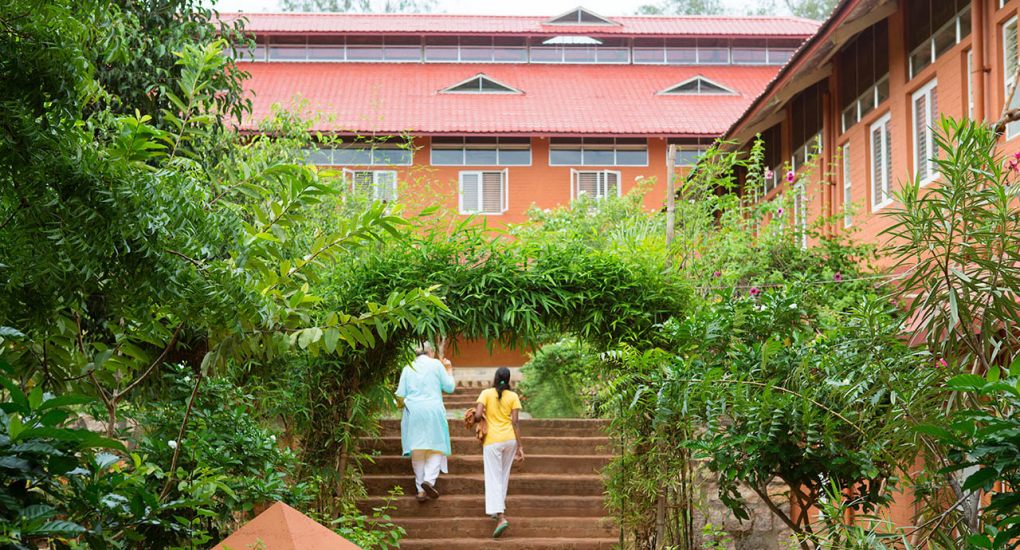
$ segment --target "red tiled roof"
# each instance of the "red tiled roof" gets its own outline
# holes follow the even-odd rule
[[[394,134],[405,132],[423,134],[569,134],[715,136],[721,134],[743,112],[777,72],[777,66],[655,66],[499,64],[428,64],[282,63],[240,63],[241,68],[252,74],[246,85],[254,94],[254,115],[245,122],[244,129],[255,129],[258,122],[271,114],[273,104],[289,107],[295,105],[295,98],[308,101],[303,107],[304,115],[321,115],[313,130],[319,131]],[[480,73],[520,90],[524,94],[441,94],[437,92]],[[656,95],[659,91],[700,74],[739,93],[735,95]]]
[[[351,14],[329,13],[225,13],[220,16],[223,21],[232,21],[242,16],[247,18],[247,30],[256,33],[355,33],[418,34],[422,33],[489,34],[547,34],[713,36],[794,37],[807,38],[817,30],[819,22],[795,17],[734,17],[712,16],[658,17],[610,17],[617,25],[546,25],[547,17],[519,16],[493,16],[426,14]]]

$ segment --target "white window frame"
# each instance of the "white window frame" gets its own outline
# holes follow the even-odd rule
[[[850,228],[853,224],[853,217],[851,212],[852,206],[852,181],[851,179],[850,146],[849,142],[842,146],[842,159],[843,169],[842,173],[843,179],[843,197],[844,219],[844,228]]]
[[[922,186],[926,185],[937,179],[939,175],[937,163],[933,160],[937,157],[935,138],[935,118],[938,114],[937,107],[937,79],[933,79],[912,94],[911,104],[912,124],[913,157],[915,173],[919,173],[922,165],[926,168],[927,175],[919,181]],[[926,119],[928,123],[924,128],[920,128],[917,113],[917,102],[922,96],[925,100],[925,106],[927,110]],[[921,158],[919,133],[923,134],[923,138],[926,142],[927,158]]]
[[[345,179],[349,186],[352,193],[356,193],[356,178],[358,173],[368,173],[372,174],[372,199],[386,202],[395,201],[399,198],[397,171],[393,170],[359,170],[344,168],[343,173]],[[379,185],[384,176],[392,178],[393,190],[393,195],[391,199],[384,196],[384,189]]]
[[[503,144],[498,137],[496,143],[476,146],[462,143],[458,146],[453,144],[441,144],[437,147],[435,143],[430,143],[429,147],[430,165],[435,166],[516,166],[529,167],[533,165],[534,159],[534,154],[531,142],[527,144],[526,148],[518,144]],[[494,149],[496,152],[496,163],[492,164],[476,164],[467,162],[467,151],[471,149]],[[524,164],[502,162],[501,151],[528,151],[528,162]],[[436,150],[443,151],[461,151],[461,162],[445,163],[435,161],[434,154]]]
[[[1001,46],[1003,57],[1003,73],[1004,102],[1009,101],[1010,90],[1016,79],[1015,73],[1011,75],[1009,72],[1009,60],[1010,52],[1006,52],[1008,30],[1012,25],[1013,31],[1017,36],[1013,41],[1017,46],[1018,52],[1012,52],[1014,56],[1020,55],[1020,27],[1017,16],[1013,16],[1002,25],[1001,38]],[[1006,125],[1005,140],[1009,141],[1020,135],[1020,122],[1013,122]],[[1020,59],[1015,60],[1016,70],[1020,70]],[[1017,90],[1017,97],[1020,97],[1020,90]],[[1019,98],[1014,101],[1020,101]]]
[[[601,175],[601,182],[597,181],[596,186],[600,186],[608,188],[608,175],[613,174],[616,178],[616,197],[622,196],[622,174],[620,171],[606,170],[582,170],[571,168],[571,200],[575,200],[580,196],[579,181],[581,173],[591,173]],[[608,189],[598,189],[594,198],[597,200],[605,199],[608,194]]]
[[[955,40],[954,45],[946,50],[947,51],[960,44],[963,39],[961,22],[965,13],[970,14],[970,5],[967,4],[955,14],[953,15],[951,19],[938,28],[919,45],[907,55],[909,75],[908,73],[908,80],[912,80],[925,68],[935,63],[939,56],[936,50],[936,36],[940,35],[943,30],[952,26],[955,30]],[[921,51],[926,48],[928,49],[928,62],[922,67],[915,69],[913,61],[914,53]],[[971,17],[971,28],[973,28],[974,22]]]
[[[458,210],[460,214],[467,215],[475,214],[480,215],[501,215],[508,211],[509,197],[509,169],[505,168],[502,170],[468,170],[459,172],[458,185]],[[481,186],[486,173],[501,173],[502,203],[500,212],[488,212],[484,211],[484,190]],[[464,202],[464,179],[466,175],[477,175],[479,186],[477,210],[466,210]]]
[[[886,165],[889,157],[885,149],[891,144],[890,128],[891,122],[891,113],[886,113],[872,124],[869,128],[868,139],[870,153],[869,176],[872,212],[876,212],[887,206],[893,202],[891,194],[892,188],[891,180],[892,176],[891,167]],[[883,185],[886,197],[880,202],[876,202],[875,191],[875,174],[876,160],[880,163],[882,168],[881,173],[884,180]],[[881,142],[883,148],[880,155],[876,155],[873,136],[876,129],[881,129],[883,136]]]
[[[583,142],[579,144],[553,144],[551,139],[549,142],[548,157],[548,166],[590,166],[594,167],[609,166],[644,167],[649,166],[650,149],[647,138],[644,145],[640,146],[627,144],[618,144],[615,139],[613,145],[588,145]],[[584,164],[584,151],[587,149],[592,150],[596,149],[603,150],[612,150],[614,159],[611,164]],[[618,152],[622,150],[643,150],[645,154],[645,162],[641,164],[620,164],[617,158]],[[572,162],[553,162],[553,150],[580,150],[582,155],[580,164]]]

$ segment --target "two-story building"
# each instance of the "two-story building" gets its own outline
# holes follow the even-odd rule
[[[244,127],[253,131],[277,104],[315,120],[312,130],[342,139],[308,152],[310,162],[343,170],[353,186],[371,189],[377,197],[404,202],[410,209],[437,203],[463,215],[484,216],[491,226],[525,221],[528,208],[566,205],[581,192],[597,197],[626,193],[640,180],[655,181],[645,201],[649,209],[659,208],[664,201],[668,145],[677,144],[677,167],[688,166],[739,117],[818,26],[814,21],[788,17],[605,17],[581,8],[553,17],[441,15],[377,15],[320,13],[224,14],[226,20],[244,16],[257,45],[239,65],[249,73],[255,111]],[[458,366],[520,365],[524,361],[519,353],[461,344]]]

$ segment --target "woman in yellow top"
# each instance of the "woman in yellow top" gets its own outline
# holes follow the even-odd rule
[[[498,523],[492,537],[499,537],[510,524],[505,516],[505,502],[511,467],[513,461],[525,459],[520,435],[519,414],[521,407],[519,396],[510,389],[510,372],[508,368],[503,367],[496,370],[493,387],[482,391],[476,401],[475,418],[479,420],[484,416],[487,422],[487,432],[483,445],[483,454],[486,514],[495,517]]]

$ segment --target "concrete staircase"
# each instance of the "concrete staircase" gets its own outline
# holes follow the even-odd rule
[[[363,441],[364,448],[377,453],[374,464],[365,464],[363,479],[370,497],[358,504],[365,512],[383,504],[387,492],[394,486],[401,487],[405,496],[397,498],[390,516],[408,532],[400,547],[406,549],[475,549],[496,548],[520,550],[546,550],[559,549],[610,550],[618,541],[618,532],[606,516],[603,499],[604,488],[599,472],[611,458],[608,439],[604,432],[606,424],[600,420],[521,420],[527,460],[513,466],[507,502],[507,514],[512,524],[499,540],[490,538],[496,522],[484,514],[484,486],[481,447],[459,420],[465,409],[473,406],[479,389],[460,389],[446,398],[454,454],[449,459],[449,474],[442,475],[437,484],[441,499],[420,503],[415,500],[414,481],[409,459],[400,456],[399,419],[384,419],[381,438]]]

